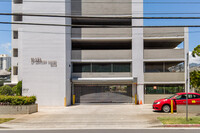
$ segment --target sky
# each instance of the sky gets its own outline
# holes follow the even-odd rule
[[[198,0],[144,0],[144,16],[147,17],[200,17],[200,7],[200,1]],[[7,54],[11,55],[11,25],[0,24],[0,54]],[[198,20],[144,20],[144,24],[145,26],[164,25],[200,25],[200,19]],[[200,44],[200,28],[189,28],[189,50],[192,51],[196,46]],[[0,13],[11,13],[11,4],[10,0],[3,0],[8,2],[4,2],[0,0]],[[10,22],[11,20],[11,16],[0,16],[0,22],[4,21],[6,22]],[[190,57],[190,63],[200,63],[200,58],[194,58]],[[150,13],[194,13],[192,14],[148,14]],[[178,3],[161,3],[163,4],[147,3],[149,2],[180,2]],[[199,14],[197,14],[195,13],[199,13]]]

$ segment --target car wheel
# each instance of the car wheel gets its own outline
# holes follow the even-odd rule
[[[169,105],[165,105],[162,107],[162,111],[166,112],[170,112],[170,106]]]

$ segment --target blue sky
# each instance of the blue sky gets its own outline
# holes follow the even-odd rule
[[[181,2],[181,4],[156,4],[152,4],[144,3],[144,12],[144,16],[148,17],[157,16],[167,17],[186,16],[196,16],[200,17],[200,8],[200,3],[193,4],[183,3],[186,2],[200,2],[199,0],[144,0],[144,2]],[[10,54],[11,47],[10,42],[11,44],[11,32],[9,31],[4,31],[7,30],[11,30],[11,25],[0,24],[0,54]],[[144,20],[144,25],[200,25],[200,20]],[[189,28],[189,45],[190,51],[192,51],[194,47],[200,44],[200,28]],[[11,11],[11,2],[0,2],[0,13],[10,13]],[[153,14],[154,15],[145,14],[146,13],[153,13],[151,12],[156,13],[199,13],[199,14],[161,14],[157,15]],[[11,21],[11,17],[9,16],[0,16],[0,21],[5,21],[9,22]],[[198,61],[200,62],[200,58]]]

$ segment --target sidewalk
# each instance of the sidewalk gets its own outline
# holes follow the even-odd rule
[[[163,127],[162,123],[156,117],[163,116],[173,116],[178,114],[171,115],[167,113],[155,112],[152,111],[152,105],[142,105],[120,104],[99,104],[97,105],[78,105],[67,107],[39,107],[39,112],[34,114],[26,115],[0,115],[0,117],[12,117],[16,118],[16,119],[6,123],[0,124],[0,128],[17,129],[131,129],[152,128],[157,128]]]

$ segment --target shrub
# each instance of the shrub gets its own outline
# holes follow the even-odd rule
[[[19,81],[17,85],[15,86],[17,86],[16,95],[18,96],[22,96],[22,81]]]
[[[13,95],[16,95],[17,91],[17,86],[14,86],[12,89]]]
[[[7,85],[0,87],[0,95],[14,95],[14,94],[11,87]]]
[[[36,100],[36,97],[34,96],[29,96],[31,97],[25,96],[5,96],[1,95],[0,98],[0,105],[28,105],[35,104]]]

